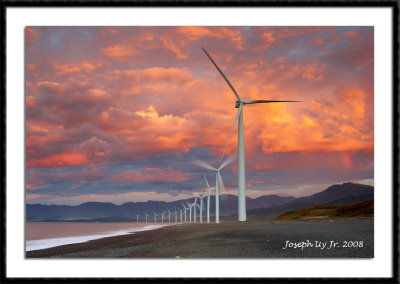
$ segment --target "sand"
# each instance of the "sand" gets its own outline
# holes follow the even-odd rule
[[[84,243],[67,245],[41,250],[26,252],[26,258],[225,258],[348,258],[372,258],[374,254],[374,230],[373,217],[364,219],[328,220],[287,221],[278,221],[223,222],[219,224],[181,224],[169,226],[150,231],[136,232],[131,234],[94,240]],[[353,247],[342,247],[345,245]],[[336,243],[336,247],[331,246]]]

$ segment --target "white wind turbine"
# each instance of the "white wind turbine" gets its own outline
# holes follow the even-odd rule
[[[155,211],[154,213],[154,223],[156,223],[156,219],[158,219],[156,217],[157,215]]]
[[[222,159],[227,146],[231,135],[237,120],[239,119],[238,126],[238,221],[246,221],[246,207],[245,184],[245,156],[244,143],[243,120],[243,106],[248,104],[269,103],[294,102],[298,102],[300,101],[274,100],[253,100],[247,101],[242,99],[238,94],[232,85],[211,57],[203,47],[203,50],[226,82],[235,95],[237,99],[235,106],[238,110],[235,120],[228,138],[228,140],[221,158]]]
[[[215,188],[216,192],[215,196],[216,204],[216,223],[219,223],[219,194],[220,196],[219,190],[219,186],[220,184],[222,188],[224,187],[222,179],[220,174],[220,170],[221,170],[235,159],[235,156],[231,156],[225,160],[220,166],[218,169],[211,166],[202,161],[196,159],[193,163],[199,166],[207,169],[216,172],[216,184]]]
[[[137,223],[139,220],[139,216],[141,215],[136,215],[137,219]]]
[[[192,204],[194,211],[194,222],[195,224],[197,220],[196,217],[196,207],[200,207],[199,206],[197,203],[197,198],[199,197],[195,197],[194,202]]]
[[[170,217],[171,213],[167,208],[168,214],[168,218],[170,224]]]
[[[214,188],[210,188],[209,183],[208,185],[208,181],[206,177],[207,176],[204,176],[206,183],[208,191],[207,198],[207,223],[210,223],[210,202],[211,190],[216,189]]]
[[[183,204],[182,205],[184,209],[184,216],[185,224],[187,221],[186,216],[186,212],[188,208]]]
[[[163,224],[164,215],[166,212],[167,211],[163,211],[161,214],[162,218],[162,222]]]
[[[180,212],[180,223],[182,223],[182,218],[183,220],[182,216],[183,218],[182,214],[182,211],[185,209],[181,209],[179,210]]]
[[[201,224],[203,219],[202,214],[202,210],[204,207],[203,198],[207,196],[206,194],[202,194],[204,195],[199,195],[200,201],[199,207],[200,209],[200,222]]]
[[[145,219],[147,224],[147,218],[149,215],[148,216],[147,212],[145,212]]]
[[[176,207],[174,207],[175,209],[174,213],[175,217],[175,223],[177,223],[177,212]]]
[[[187,205],[189,208],[189,223],[193,222],[192,221],[192,207],[195,206],[191,203],[187,203]]]

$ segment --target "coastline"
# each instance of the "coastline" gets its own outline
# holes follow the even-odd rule
[[[372,217],[363,219],[319,220],[295,221],[254,221],[244,222],[228,221],[217,224],[213,223],[207,224],[176,224],[148,231],[140,231],[130,234],[103,238],[81,243],[66,245],[45,249],[26,252],[26,258],[372,258],[374,254],[374,221]],[[292,247],[283,249],[289,243],[301,243],[308,241],[312,244],[325,241],[327,244],[325,248],[313,246],[301,249]],[[340,243],[351,241],[362,242],[362,247],[342,247],[328,248],[330,241]]]
[[[131,234],[142,231],[155,230],[169,225],[167,224],[147,224],[142,227],[137,228],[133,229],[125,229],[93,234],[83,235],[70,236],[50,238],[26,240],[25,243],[26,252],[46,249],[61,246],[81,243],[85,243],[89,241],[111,237],[119,236],[124,235]]]

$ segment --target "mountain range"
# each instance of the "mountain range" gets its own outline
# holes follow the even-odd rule
[[[193,198],[169,202],[161,201],[133,202],[129,202],[118,205],[112,203],[96,202],[87,202],[76,206],[60,205],[26,204],[26,221],[91,221],[107,222],[136,221],[136,215],[140,215],[140,220],[144,220],[144,213],[149,214],[149,221],[154,220],[154,212],[158,213],[169,210],[172,211],[183,209],[182,204],[189,202],[193,202]],[[290,196],[266,195],[256,198],[246,198],[247,212],[248,219],[272,218],[287,210],[295,210],[318,204],[342,205],[347,203],[365,200],[374,196],[374,188],[371,186],[352,183],[346,183],[338,185],[333,185],[326,189],[318,193],[309,196],[297,198]],[[222,219],[233,219],[237,213],[237,196],[233,195],[225,194],[220,196],[220,215],[225,217]],[[212,216],[215,211],[215,197],[211,195],[210,202],[210,210]],[[207,198],[203,198],[204,202],[203,214],[206,215],[206,206]]]

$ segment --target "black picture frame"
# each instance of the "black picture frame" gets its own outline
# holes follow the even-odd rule
[[[96,282],[110,283],[114,282],[125,283],[199,283],[209,282],[244,283],[322,283],[399,283],[399,231],[398,227],[399,221],[399,183],[398,179],[399,167],[398,145],[399,127],[399,102],[398,98],[399,88],[399,2],[394,0],[380,1],[298,1],[289,0],[261,1],[254,0],[240,1],[206,1],[196,0],[192,1],[166,0],[162,1],[142,0],[131,1],[117,0],[59,0],[40,0],[36,1],[28,0],[2,0],[1,5],[1,19],[2,49],[2,86],[3,96],[0,96],[2,111],[3,123],[1,129],[1,138],[4,144],[2,164],[3,186],[5,190],[7,185],[6,176],[7,171],[5,154],[6,144],[6,131],[7,127],[6,116],[6,82],[7,78],[6,67],[6,31],[7,23],[6,14],[7,8],[24,7],[24,8],[35,7],[102,7],[106,8],[117,7],[159,7],[163,8],[172,7],[280,7],[300,8],[305,7],[355,7],[359,8],[378,7],[384,7],[391,8],[393,17],[392,24],[392,35],[393,49],[392,60],[394,67],[392,75],[393,86],[392,90],[393,106],[393,123],[392,132],[393,136],[392,177],[393,223],[392,221],[393,241],[392,267],[393,275],[389,278],[205,278],[103,278],[99,279],[93,278],[37,278],[33,279],[23,278],[8,278],[6,274],[6,254],[11,252],[6,252],[6,231],[5,227],[7,223],[6,208],[11,205],[6,203],[6,191],[3,191],[3,197],[1,201],[2,210],[1,211],[3,224],[1,235],[2,266],[0,270],[1,276],[1,283],[39,283],[68,282],[72,283],[81,282],[91,283]]]

